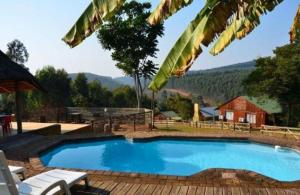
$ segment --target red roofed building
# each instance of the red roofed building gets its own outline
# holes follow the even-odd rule
[[[268,122],[268,117],[273,114],[280,113],[282,112],[281,106],[279,105],[277,101],[271,99],[263,98],[258,98],[246,96],[238,96],[221,105],[217,108],[219,111],[219,119],[224,121],[233,122],[246,122],[250,124],[255,127],[260,127]]]

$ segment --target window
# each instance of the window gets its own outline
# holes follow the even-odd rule
[[[252,124],[256,124],[256,114],[248,114],[246,115],[247,121],[247,122]]]
[[[234,113],[230,111],[228,112],[227,110],[226,115],[226,119],[229,120],[233,120],[234,118]]]

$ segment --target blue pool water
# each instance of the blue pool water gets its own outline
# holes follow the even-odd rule
[[[41,159],[45,166],[53,167],[74,168],[97,170],[106,170],[122,172],[132,172],[184,176],[188,176],[210,168],[219,168],[242,169],[250,170],[273,178],[282,181],[291,181],[300,180],[300,154],[294,150],[288,149],[283,149],[275,150],[273,146],[264,145],[245,141],[207,140],[168,140],[170,139],[141,142],[133,142],[123,139],[115,139],[111,140],[93,141],[73,143],[67,143],[58,146],[42,154]]]

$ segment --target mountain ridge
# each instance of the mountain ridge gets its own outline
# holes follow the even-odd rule
[[[236,79],[240,85],[240,80],[246,76],[250,72],[255,69],[255,61],[246,61],[248,62],[243,62],[209,69],[201,70],[193,70],[188,72],[185,76],[181,78],[171,79],[166,86],[167,88],[174,87],[178,89],[182,88],[183,89],[188,88],[188,91],[194,94],[193,92],[194,90],[187,86],[192,79],[187,80],[183,82],[184,78],[192,76],[193,77],[199,79],[198,77],[203,77],[203,79],[216,78],[216,73],[221,73],[229,77],[233,75],[236,77],[237,72],[241,72],[244,76],[236,78]],[[97,80],[101,82],[102,86],[106,87],[111,90],[126,85],[133,86],[134,82],[132,78],[127,76],[113,78],[108,76],[104,76],[95,74],[94,73],[84,72],[89,82],[94,81],[92,80]],[[69,75],[71,79],[74,79],[78,73],[70,73]],[[171,86],[174,81],[177,83],[176,86]],[[206,83],[212,85],[215,83]],[[182,84],[184,86],[179,86]]]

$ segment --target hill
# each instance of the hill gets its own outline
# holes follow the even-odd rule
[[[92,73],[84,73],[88,80],[88,82],[90,82],[96,80],[100,81],[102,85],[102,86],[106,87],[111,90],[121,86],[124,85],[119,82],[115,80],[111,77],[97,75]],[[78,73],[70,73],[69,76],[72,80],[76,77]]]
[[[115,81],[121,84],[126,85],[133,86],[134,85],[134,81],[133,78],[125,76],[123,77],[118,77],[114,78],[114,82]]]
[[[190,71],[186,74],[188,75],[192,75],[202,73],[222,72],[233,71],[242,70],[240,71],[247,70],[254,70],[255,68],[255,62],[253,61],[248,61],[250,62],[235,63],[237,64],[228,65],[216,68],[209,69],[203,70]],[[113,79],[121,84],[133,86],[134,84],[134,82],[132,78],[130,77],[118,77]]]
[[[242,85],[242,81],[255,69],[255,61],[249,61],[251,62],[240,63],[222,67],[211,69],[206,70],[192,71],[183,77],[179,78],[172,77],[164,89],[174,89],[183,90],[192,93],[194,97],[202,96],[203,98],[211,103],[216,104],[226,101],[236,96],[244,94],[244,90]]]
[[[167,85],[163,88],[170,94],[173,94],[179,92],[184,92],[184,94],[190,94],[197,98],[201,95],[205,101],[210,103],[217,104],[226,101],[238,95],[244,95],[244,90],[242,86],[242,82],[255,68],[255,61],[248,61],[250,62],[245,62],[204,70],[190,71],[184,76],[180,78],[171,78]],[[132,78],[128,77],[119,77],[115,78],[104,76],[97,75],[92,73],[85,73],[86,77],[87,77],[89,82],[95,80],[100,81],[102,85],[112,90],[123,85],[128,85],[133,86],[134,82]],[[77,73],[69,74],[72,79],[76,78]]]
[[[255,68],[255,61],[250,61],[246,62],[238,63],[235,64],[223,66],[215,68],[202,70],[193,71],[189,71],[188,74],[188,75],[195,74],[203,73],[220,72],[232,71],[241,70],[254,70]]]

